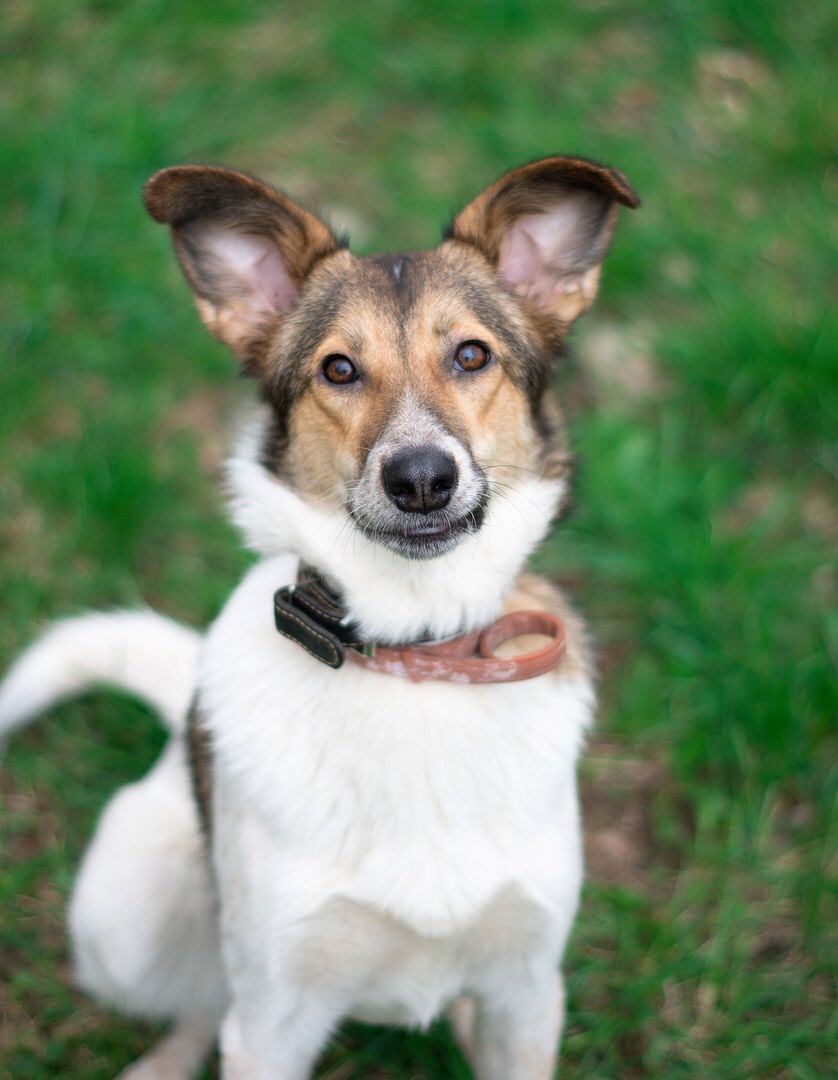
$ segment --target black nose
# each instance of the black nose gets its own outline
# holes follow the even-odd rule
[[[407,448],[396,453],[384,466],[382,476],[384,488],[388,496],[402,511],[410,513],[426,513],[443,508],[447,505],[457,484],[458,474],[456,464],[450,455],[438,449]]]

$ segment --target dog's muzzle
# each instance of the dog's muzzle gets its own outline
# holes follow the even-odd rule
[[[485,521],[488,487],[485,476],[453,438],[446,436],[449,445],[434,443],[391,447],[374,452],[348,508],[353,521],[369,538],[408,559],[425,559],[438,557],[453,549],[465,536],[480,529]]]

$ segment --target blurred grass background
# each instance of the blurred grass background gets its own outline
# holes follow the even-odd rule
[[[0,661],[4,666],[45,620],[87,608],[148,603],[200,626],[212,618],[247,563],[222,513],[217,477],[234,413],[250,389],[232,379],[232,361],[200,329],[162,231],[142,215],[139,187],[155,168],[181,162],[223,162],[253,171],[324,210],[352,234],[357,251],[433,245],[450,214],[507,167],[552,152],[577,152],[623,168],[645,200],[641,212],[623,215],[598,306],[574,333],[574,356],[558,379],[581,457],[576,510],[538,557],[587,613],[599,642],[604,676],[599,727],[584,768],[590,879],[566,964],[570,994],[563,1078],[825,1078],[835,1067],[835,864],[836,446],[835,205],[838,200],[834,113],[838,8],[830,2],[539,0],[367,0],[366,4],[263,2],[8,0],[3,9],[0,166],[4,239],[0,381]],[[0,1076],[109,1078],[154,1039],[155,1031],[104,1013],[72,990],[63,925],[64,903],[85,838],[109,793],[147,768],[163,740],[153,719],[128,700],[102,695],[61,709],[13,743],[0,777]],[[401,1080],[468,1076],[442,1026],[428,1038],[349,1026],[323,1061],[321,1077]]]

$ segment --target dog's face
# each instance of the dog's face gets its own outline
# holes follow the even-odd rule
[[[445,554],[483,528],[490,506],[527,477],[562,479],[569,463],[560,422],[545,393],[568,324],[594,300],[602,260],[613,232],[618,202],[634,207],[638,199],[620,173],[576,159],[552,158],[508,173],[457,216],[440,248],[428,252],[356,258],[320,221],[264,185],[229,170],[189,166],[162,171],[146,185],[146,204],[154,217],[173,226],[176,248],[208,329],[233,349],[247,372],[259,380],[269,419],[260,432],[258,454],[262,468],[304,497],[345,513],[352,526],[372,542],[409,559],[428,559]]]
[[[522,470],[539,469],[544,457],[548,469],[560,463],[554,445],[559,430],[538,422],[541,385],[547,365],[511,297],[499,288],[484,258],[460,245],[446,244],[435,252],[357,259],[344,250],[324,260],[312,273],[299,308],[278,332],[259,377],[274,418],[265,438],[263,460],[296,489],[344,505],[357,530],[409,559],[443,554],[483,524],[489,497]]]

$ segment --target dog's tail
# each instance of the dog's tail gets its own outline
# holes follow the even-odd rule
[[[78,695],[94,685],[109,685],[133,694],[159,712],[169,731],[182,730],[196,682],[198,657],[201,639],[198,633],[150,610],[89,614],[55,623],[17,659],[0,685],[0,748],[9,734],[59,702]]]

